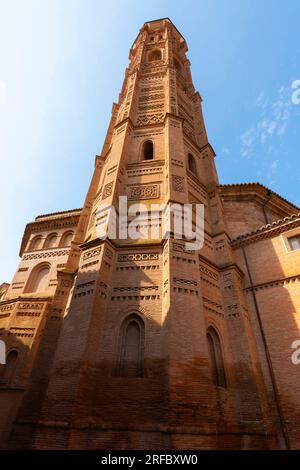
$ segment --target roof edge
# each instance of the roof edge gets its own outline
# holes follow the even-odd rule
[[[300,221],[300,212],[298,212],[282,219],[277,220],[269,224],[264,225],[252,231],[243,233],[236,237],[231,240],[231,245],[235,245],[240,242],[241,239],[248,241],[249,239],[253,239],[261,234],[270,232],[271,233],[272,231],[281,227],[283,228],[287,225],[292,222],[296,222],[299,223]]]
[[[245,183],[227,184],[219,184],[218,187],[225,190],[230,188],[234,189],[235,188],[242,188],[246,189],[247,185],[249,187],[255,187],[255,186],[271,192],[272,194],[280,199],[294,208],[299,212],[300,211],[300,207],[299,207],[279,194],[272,190],[266,186],[258,182],[243,182]]]
[[[45,214],[40,215],[36,216],[34,221],[39,221],[40,219],[52,216],[57,216],[55,215],[61,216],[65,214],[70,215],[71,213],[78,212],[79,212],[83,209],[81,208],[77,208],[75,209],[68,210],[64,211],[61,211]]]

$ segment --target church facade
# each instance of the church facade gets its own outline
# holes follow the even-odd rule
[[[10,285],[3,284],[0,300],[0,340],[6,344],[6,364],[0,366],[0,447],[13,449],[300,449],[300,365],[293,358],[295,341],[300,340],[300,209],[259,183],[223,185],[219,183],[214,160],[215,154],[208,140],[201,108],[201,97],[193,85],[185,40],[170,20],[166,18],[145,23],[130,50],[129,63],[118,102],[113,105],[111,118],[101,154],[96,156],[94,173],[82,208],[40,216],[26,225],[20,249],[20,262]],[[200,204],[204,206],[204,243],[200,250],[188,250],[184,239],[176,238],[172,229],[169,237],[141,239],[99,238],[99,233],[108,227],[111,208],[118,208],[119,196],[126,196],[128,208],[140,203],[149,208],[153,204]],[[160,228],[162,215],[155,222]]]

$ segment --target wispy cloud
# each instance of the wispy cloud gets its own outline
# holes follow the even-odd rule
[[[256,124],[247,130],[240,136],[241,150],[241,155],[244,157],[251,157],[254,153],[257,144],[264,145],[268,144],[268,149],[272,148],[271,143],[275,137],[281,138],[286,132],[291,111],[290,90],[288,87],[281,86],[279,89],[275,100],[271,102],[262,91],[255,100],[255,105],[259,110],[259,118]]]
[[[257,138],[257,129],[255,128],[250,128],[240,136],[241,146],[241,152],[242,156],[246,157],[247,156],[251,153],[253,145]]]
[[[268,105],[268,98],[266,97],[264,92],[261,92],[258,96],[255,101],[256,106],[257,106],[261,108],[266,108]]]
[[[277,170],[278,166],[279,160],[277,159],[278,160],[274,160],[271,165],[271,169],[275,170],[276,168]]]

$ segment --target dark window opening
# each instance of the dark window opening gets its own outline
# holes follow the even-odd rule
[[[162,56],[162,54],[160,50],[155,50],[151,52],[149,56],[149,61],[156,61],[161,60]]]
[[[195,159],[192,154],[189,153],[188,156],[188,165],[189,171],[190,171],[195,175],[197,176],[197,170],[196,163]]]
[[[149,140],[145,142],[144,141],[143,148],[143,159],[146,160],[152,160],[154,157],[154,153],[153,142]]]

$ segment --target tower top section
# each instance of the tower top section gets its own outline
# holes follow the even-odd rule
[[[137,36],[130,50],[129,60],[132,60],[135,55],[137,50],[142,43],[147,43],[149,46],[157,44],[162,43],[168,39],[172,39],[177,45],[178,53],[185,54],[188,50],[187,44],[184,38],[169,18],[161,18],[163,19],[152,20],[144,23]]]
[[[144,23],[137,36],[132,46],[132,48],[134,48],[140,36],[145,32],[151,34],[162,32],[167,28],[174,31],[175,36],[177,36],[177,37],[185,49],[185,53],[188,49],[185,39],[182,35],[178,30],[174,24],[170,19],[171,18],[165,17],[167,18],[164,18],[153,20],[148,21]]]
[[[184,38],[169,18],[162,18],[144,23],[130,50],[129,57],[129,63],[126,69],[123,84],[117,101],[114,105],[112,118],[101,155],[107,155],[112,143],[112,136],[118,132],[118,128],[128,121],[133,131],[151,126],[160,126],[164,129],[166,118],[172,115],[178,122],[179,126],[187,138],[191,140],[193,144],[201,148],[208,144],[201,108],[201,97],[194,87],[190,67],[190,62],[187,56],[188,47]]]

